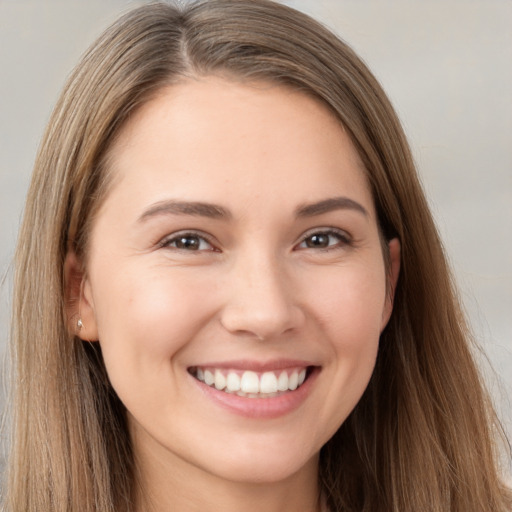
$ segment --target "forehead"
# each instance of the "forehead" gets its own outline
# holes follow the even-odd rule
[[[364,197],[367,202],[372,202],[363,166],[355,148],[340,122],[321,102],[289,88],[266,83],[239,83],[215,77],[204,77],[179,83],[164,89],[136,112],[123,128],[111,151],[112,170],[117,188],[136,187],[138,199],[151,189],[153,195],[177,194],[188,200],[191,194],[206,195],[205,199],[234,199],[245,195],[267,194],[269,198],[277,193],[284,204],[289,196],[295,201],[307,202],[317,196],[337,196],[337,189]]]

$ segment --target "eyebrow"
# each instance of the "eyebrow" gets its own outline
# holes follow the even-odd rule
[[[155,203],[142,213],[138,220],[141,222],[145,221],[153,217],[163,215],[180,215],[197,216],[218,219],[226,219],[231,218],[230,212],[221,206],[209,203],[199,202],[189,202],[181,201],[168,200]]]
[[[218,219],[228,219],[232,218],[231,212],[223,207],[212,203],[166,200],[155,203],[145,210],[139,218],[139,222],[143,222],[153,217],[164,215],[176,215],[197,216]],[[302,205],[297,208],[295,212],[296,217],[302,218],[307,217],[311,217],[327,213],[337,210],[353,210],[362,214],[368,216],[367,210],[359,203],[347,197],[335,197],[308,204]]]
[[[368,211],[359,203],[347,197],[335,197],[312,203],[299,206],[296,211],[296,217],[311,217],[337,210],[353,210],[357,212],[362,213],[365,217],[369,216]]]

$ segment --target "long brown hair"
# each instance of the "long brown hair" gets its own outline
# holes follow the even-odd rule
[[[320,483],[332,511],[455,512],[506,511],[511,497],[500,481],[495,440],[498,423],[471,354],[469,337],[434,223],[418,180],[408,145],[394,110],[373,75],[347,45],[306,15],[267,0],[206,0],[181,8],[158,2],[132,11],[109,28],[88,51],[71,76],[55,108],[38,153],[17,248],[12,336],[15,380],[13,440],[5,505],[8,511],[130,511],[136,475],[123,407],[108,381],[98,344],[87,344],[70,333],[63,268],[69,247],[86,259],[88,236],[96,211],[110,188],[108,151],[127,119],[162,88],[191,76],[219,75],[236,80],[272,82],[299,90],[322,101],[344,125],[364,163],[384,237],[399,237],[402,247],[401,271],[392,317],[382,336],[374,375],[358,406],[321,451]]]

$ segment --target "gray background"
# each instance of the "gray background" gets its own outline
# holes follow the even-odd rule
[[[510,402],[512,394],[512,15],[512,0],[457,1],[453,0],[408,1],[356,0],[292,0],[285,2],[313,15],[335,30],[356,49],[381,81],[396,106],[410,140],[426,191],[460,287],[461,295],[477,339],[491,362],[481,359],[488,382],[508,429],[512,434],[512,416]],[[112,0],[0,0],[0,275],[5,280],[0,288],[0,353],[5,354],[10,300],[10,265],[30,172],[40,136],[65,78],[81,54],[99,33],[122,12],[141,2]]]

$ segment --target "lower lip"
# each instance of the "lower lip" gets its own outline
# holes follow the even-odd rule
[[[309,394],[320,370],[319,368],[314,368],[310,373],[302,385],[293,391],[289,391],[279,396],[266,398],[252,398],[244,397],[218,390],[198,380],[194,377],[190,376],[204,395],[218,405],[231,412],[241,416],[258,419],[269,419],[281,417],[297,409],[305,401]]]

